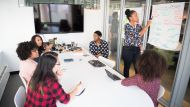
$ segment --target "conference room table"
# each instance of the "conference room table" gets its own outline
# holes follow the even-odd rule
[[[106,65],[107,66],[101,67],[95,67],[88,63],[89,60],[98,60],[97,58],[92,55],[87,51],[83,49],[83,51],[79,52],[64,52],[59,55],[60,59],[62,60],[62,64],[61,68],[64,72],[62,76],[60,78],[59,76],[59,81],[63,88],[67,93],[71,91],[81,80],[82,84],[82,87],[86,89],[84,91],[80,96],[77,96],[73,99],[67,104],[63,104],[58,101],[56,102],[57,106],[58,107],[111,107],[154,107],[154,105],[151,99],[147,93],[141,89],[136,86],[130,86],[126,87],[121,85],[121,80],[114,81],[106,75],[105,69],[109,70],[112,73],[116,75],[122,79],[124,79],[124,77],[119,73],[113,69]],[[64,59],[70,59],[70,57],[74,61],[70,61],[64,62]]]

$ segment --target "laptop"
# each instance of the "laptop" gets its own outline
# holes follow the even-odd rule
[[[120,78],[114,74],[113,74],[109,71],[106,69],[105,69],[107,76],[111,78],[111,79],[115,81],[116,80],[121,80],[121,78]]]
[[[107,66],[98,60],[90,60],[88,61],[92,66],[97,67],[102,67]]]

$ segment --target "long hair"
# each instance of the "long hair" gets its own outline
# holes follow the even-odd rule
[[[33,90],[37,91],[39,87],[43,87],[45,80],[48,79],[57,81],[57,77],[53,72],[53,67],[56,65],[57,59],[58,54],[54,52],[47,52],[45,53],[41,56],[38,64],[33,75],[31,79],[30,85]]]
[[[167,63],[165,57],[160,54],[157,52],[153,50],[145,50],[143,54],[138,58],[137,63],[137,67],[139,74],[143,76],[143,80],[146,81],[150,81],[157,78],[161,78],[161,77],[166,70],[167,70]]]
[[[38,48],[39,55],[41,55],[41,53],[45,50],[43,46],[43,40],[41,36],[39,35],[34,35],[33,37],[32,35],[31,42],[35,44]],[[39,37],[42,41],[42,46],[38,47],[36,41],[35,42],[36,37]]]

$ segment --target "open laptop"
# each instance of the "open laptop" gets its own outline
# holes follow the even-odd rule
[[[90,60],[88,61],[92,66],[97,67],[102,67],[107,66],[98,60]]]
[[[121,78],[120,78],[114,74],[113,74],[109,71],[106,69],[105,68],[106,73],[108,76],[109,77],[113,80],[115,81],[116,80],[121,80]]]

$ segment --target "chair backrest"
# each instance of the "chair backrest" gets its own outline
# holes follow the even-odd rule
[[[24,85],[26,91],[27,93],[27,84],[25,79],[20,75],[19,75]]]
[[[105,58],[101,56],[98,57],[99,61],[100,61],[105,64],[112,68],[115,66],[115,61]]]
[[[22,86],[20,86],[16,93],[14,98],[14,102],[16,107],[24,107],[24,104],[26,100],[26,92],[24,87]]]
[[[158,100],[163,97],[163,96],[165,92],[165,89],[161,84],[160,87],[158,94],[157,100]]]

